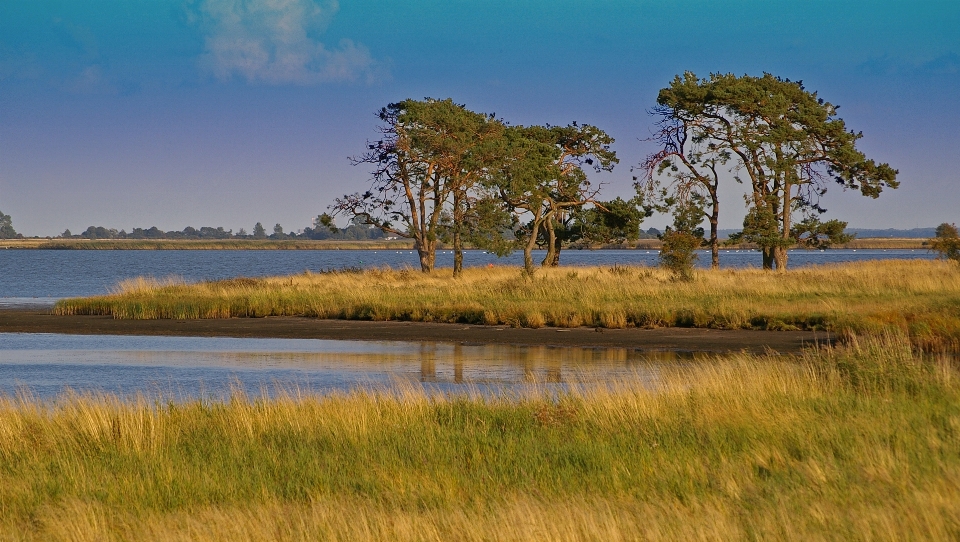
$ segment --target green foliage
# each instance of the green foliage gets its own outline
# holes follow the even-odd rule
[[[0,212],[0,239],[13,239],[20,238],[23,236],[16,232],[12,224],[12,219],[10,215],[7,215]]]
[[[592,243],[621,243],[638,239],[640,235],[640,227],[644,219],[652,215],[652,210],[643,206],[641,198],[637,197],[627,200],[619,198],[609,201],[601,201],[589,208],[577,210],[573,214],[573,230],[579,235],[570,238],[571,241],[582,240]]]
[[[856,144],[863,134],[848,130],[843,120],[836,116],[837,107],[805,89],[801,83],[766,74],[760,77],[713,74],[703,80],[688,72],[674,78],[669,87],[661,90],[657,101],[663,118],[659,137],[664,149],[645,162],[648,173],[669,171],[679,178],[678,189],[696,192],[705,190],[711,196],[710,188],[718,183],[717,168],[731,161],[730,168],[737,173],[736,181],[749,183],[748,206],[750,210],[745,221],[744,238],[757,243],[774,257],[770,260],[765,256],[764,265],[786,266],[786,247],[790,242],[794,211],[806,214],[823,212],[820,201],[831,181],[875,199],[886,188],[897,188],[896,171],[887,164],[878,164],[857,149]]]
[[[257,222],[253,229],[253,237],[256,239],[263,239],[267,237],[265,228],[263,226],[260,222]]]
[[[932,250],[938,253],[940,258],[960,262],[960,236],[957,228],[954,224],[942,223],[936,229],[935,238],[930,241],[930,246]]]
[[[703,219],[703,214],[698,206],[690,204],[674,206],[674,221],[672,227],[667,227],[661,237],[662,245],[659,257],[661,266],[671,271],[676,279],[689,282],[693,277],[693,269],[698,257],[695,251],[703,245],[704,241],[703,236],[704,230],[700,225]]]
[[[662,245],[659,257],[661,266],[671,271],[677,279],[687,281],[692,280],[694,266],[699,257],[695,251],[704,243],[702,237],[683,231],[668,228],[662,236]]]
[[[352,159],[355,165],[365,164],[373,167],[371,188],[363,193],[349,194],[337,199],[331,207],[331,215],[343,214],[396,236],[413,239],[420,256],[421,268],[425,273],[433,270],[437,242],[443,237],[449,237],[459,258],[466,230],[467,214],[477,196],[472,191],[488,169],[489,162],[501,147],[500,140],[505,129],[504,125],[492,116],[471,111],[449,99],[438,100],[428,98],[423,100],[406,100],[388,105],[379,111],[381,139],[367,144],[367,152]]]
[[[819,221],[816,217],[807,217],[807,218],[793,226],[791,230],[791,236],[799,247],[806,248],[825,249],[852,241],[857,236],[844,233],[847,226],[847,222],[834,219],[824,222]]]

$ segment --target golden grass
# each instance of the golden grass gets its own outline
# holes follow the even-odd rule
[[[427,396],[413,389],[320,396],[294,393],[274,399],[235,398],[227,403],[188,403],[68,396],[51,405],[26,398],[0,400],[0,540],[678,540],[776,539],[781,540],[954,540],[960,537],[960,376],[955,361],[916,354],[903,339],[857,340],[842,348],[807,352],[800,360],[734,354],[665,370],[656,388],[631,381],[574,389],[557,397],[546,392],[514,397]]]
[[[843,333],[878,333],[885,329],[898,329],[928,347],[957,347],[960,336],[960,266],[950,262],[889,260],[799,268],[780,274],[751,269],[697,271],[693,282],[677,282],[665,270],[643,267],[565,267],[539,270],[532,279],[524,277],[519,269],[504,267],[465,269],[462,278],[454,279],[448,269],[427,275],[413,270],[378,269],[355,272],[314,273],[258,279],[236,279],[196,284],[163,284],[118,291],[112,295],[59,301],[54,311],[59,314],[102,314],[127,319],[262,317],[269,316],[306,316],[319,318],[471,323],[525,327],[698,327],[724,329],[825,329]]]

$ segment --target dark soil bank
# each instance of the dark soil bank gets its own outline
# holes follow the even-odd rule
[[[562,329],[552,328],[528,329],[493,326],[407,322],[385,322],[330,320],[293,317],[186,320],[118,320],[108,316],[58,316],[36,310],[0,310],[0,333],[51,333],[76,334],[196,336],[398,341],[599,347],[710,352],[729,352],[744,351],[760,353],[770,350],[782,353],[799,352],[803,347],[832,341],[833,337],[825,332],[783,331],[719,330],[685,328],[597,330],[590,328]]]

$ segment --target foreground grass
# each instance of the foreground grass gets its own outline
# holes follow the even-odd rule
[[[291,395],[277,399],[255,400],[239,396],[227,403],[123,401],[108,397],[66,397],[52,405],[21,398],[0,401],[0,540],[437,540],[834,539],[838,540],[957,539],[960,535],[960,371],[946,359],[916,355],[905,341],[888,339],[807,353],[801,360],[735,355],[667,370],[655,389],[627,381],[603,388],[578,389],[555,398],[542,392],[514,398],[430,397],[412,390],[327,396]]]
[[[678,282],[662,269],[638,267],[542,269],[530,280],[517,269],[503,267],[466,269],[462,278],[453,280],[448,269],[429,275],[410,270],[371,270],[358,272],[310,273],[295,276],[188,284],[138,279],[121,284],[114,295],[59,301],[54,310],[59,314],[101,314],[127,319],[256,317],[294,315],[324,318],[471,323],[530,327],[553,326],[563,327],[594,326],[611,328],[680,326],[725,329],[824,329],[846,334],[876,334],[893,328],[910,336],[915,343],[933,349],[960,348],[960,266],[950,262],[888,260],[802,268],[779,274],[752,269],[697,272],[694,282]]]

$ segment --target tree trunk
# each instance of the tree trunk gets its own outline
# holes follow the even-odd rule
[[[541,264],[544,267],[555,265],[554,262],[559,256],[555,254],[557,237],[554,227],[552,217],[548,217],[544,222],[544,226],[546,231],[546,246],[547,252]]]
[[[553,254],[553,258],[549,265],[553,267],[558,267],[560,260],[560,254],[562,246],[562,241],[558,236],[555,240],[555,244]]]
[[[765,270],[772,270],[774,267],[774,262],[773,247],[761,247],[762,255],[762,268]]]
[[[777,271],[782,272],[786,271],[787,267],[788,254],[787,249],[788,248],[780,246],[782,247],[775,247],[773,250],[773,256]]]
[[[524,246],[523,250],[524,252],[524,269],[526,274],[532,277],[535,271],[532,255],[532,251],[536,243],[536,235],[531,235]],[[533,231],[537,231],[537,227],[535,227]]]
[[[454,203],[453,216],[454,220],[453,229],[453,246],[454,256],[453,277],[459,277],[462,273],[463,251],[462,243],[461,230],[463,222],[463,214],[462,210],[463,202],[463,197],[459,191],[454,191]]]
[[[462,239],[458,228],[455,225],[455,229],[453,237],[454,259],[453,276],[457,277],[461,276],[462,272],[463,258]]]
[[[717,204],[715,201],[713,207],[713,212],[709,219],[710,223],[710,235],[711,257],[711,269],[715,270],[719,269],[719,251],[718,228],[718,211]]]
[[[417,240],[415,244],[419,257],[422,272],[426,273],[430,273],[433,271],[435,264],[436,241],[423,241]]]

